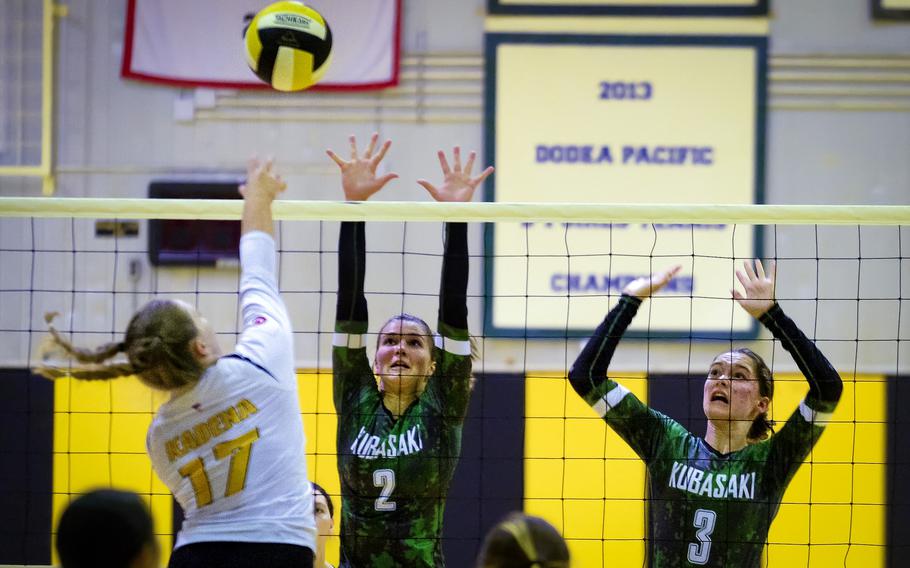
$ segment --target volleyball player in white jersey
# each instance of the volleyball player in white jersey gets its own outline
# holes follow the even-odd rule
[[[312,497],[306,469],[305,442],[298,398],[290,320],[278,292],[271,203],[286,185],[272,170],[272,163],[250,160],[246,185],[240,188],[244,199],[240,248],[241,271],[240,298],[244,328],[232,353],[222,357],[211,325],[190,305],[172,300],[153,300],[133,316],[123,341],[90,351],[73,347],[51,328],[55,343],[82,363],[95,363],[91,368],[68,369],[43,367],[37,371],[52,377],[68,375],[78,379],[101,380],[134,374],[151,387],[170,391],[171,397],[159,409],[148,432],[147,445],[154,469],[174,495],[186,514],[169,564],[172,568],[219,567],[311,567],[317,540]],[[98,366],[121,351],[127,354],[128,364]]]

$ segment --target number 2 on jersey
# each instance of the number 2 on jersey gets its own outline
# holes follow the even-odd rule
[[[689,562],[699,565],[703,565],[707,563],[710,555],[710,551],[712,543],[710,537],[715,527],[716,519],[716,514],[714,511],[705,509],[696,509],[692,526],[697,527],[696,536],[698,543],[689,543],[688,548],[688,558]]]
[[[380,496],[374,501],[374,509],[377,511],[395,511],[397,506],[395,501],[389,501],[389,498],[394,490],[395,486],[395,474],[394,470],[386,469],[378,469],[373,472],[373,482],[375,487],[381,487]]]
[[[244,488],[251,450],[252,443],[259,438],[258,427],[236,438],[213,446],[212,451],[217,460],[222,460],[230,456],[229,468],[224,496],[228,497],[239,492]],[[193,488],[195,496],[197,508],[211,504],[213,500],[211,487],[202,458],[198,457],[184,465],[177,471],[181,476],[188,477]]]

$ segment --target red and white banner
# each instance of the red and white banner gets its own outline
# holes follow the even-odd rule
[[[269,4],[271,0],[128,0],[124,50],[121,72],[122,77],[178,86],[228,88],[268,88],[248,67],[244,57],[242,35],[246,14],[254,14]],[[365,90],[386,88],[398,84],[401,19],[401,0],[314,0],[305,2],[323,15],[331,28],[333,39],[332,60],[324,78],[314,89],[319,90]]]

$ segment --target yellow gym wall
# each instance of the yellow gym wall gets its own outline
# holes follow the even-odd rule
[[[109,381],[77,381],[70,379],[57,379],[54,384],[53,491],[52,539],[56,539],[56,528],[60,515],[72,498],[95,488],[108,487],[135,491],[149,503],[163,556],[162,562],[166,563],[172,546],[172,497],[169,491],[153,472],[146,450],[146,433],[158,406],[165,400],[167,395],[147,388],[133,377]],[[52,563],[59,564],[56,548],[52,545]]]
[[[645,467],[626,444],[573,392],[562,374],[534,373],[526,376],[525,511],[546,518],[564,533],[571,551],[574,566],[643,566],[646,530],[645,491]],[[844,376],[844,394],[830,426],[791,483],[771,529],[766,553],[769,567],[885,566],[886,379],[878,375]],[[809,390],[802,375],[777,374],[772,418],[782,424]],[[621,383],[646,402],[646,381],[641,373],[622,373]]]
[[[778,514],[769,531],[769,544],[766,550],[770,566],[797,566],[818,567],[839,566],[872,567],[885,565],[886,480],[887,386],[885,377],[878,375],[849,375],[843,372],[844,391],[832,422],[789,486]],[[802,375],[776,375],[774,419],[783,423],[809,390]]]

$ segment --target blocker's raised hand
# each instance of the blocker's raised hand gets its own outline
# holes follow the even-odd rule
[[[350,201],[364,201],[384,187],[390,181],[398,177],[397,173],[389,173],[377,178],[376,171],[383,158],[391,145],[391,140],[386,140],[376,152],[376,146],[378,139],[378,133],[374,133],[366,150],[362,154],[358,153],[356,138],[353,134],[349,137],[350,145],[350,161],[343,160],[331,149],[326,150],[327,155],[339,166],[342,176],[342,186],[346,199]]]
[[[247,178],[245,183],[239,186],[239,192],[244,199],[251,197],[264,197],[270,200],[274,200],[277,196],[286,189],[287,185],[281,176],[273,171],[273,160],[269,158],[263,161],[256,157],[248,159],[247,166]]]
[[[769,310],[775,303],[775,295],[776,262],[772,260],[769,264],[767,275],[760,260],[754,259],[754,269],[751,260],[743,261],[744,271],[737,270],[736,275],[744,290],[744,294],[735,289],[731,290],[732,296],[744,310],[757,319]]]
[[[471,201],[474,191],[494,170],[491,165],[477,176],[472,178],[471,173],[476,157],[476,152],[471,151],[466,163],[462,167],[460,147],[456,146],[453,150],[453,167],[450,167],[444,151],[440,150],[437,153],[444,177],[441,185],[437,187],[425,179],[420,179],[416,182],[426,189],[437,202],[467,202]]]
[[[677,265],[670,268],[656,272],[648,276],[638,278],[627,284],[622,291],[625,294],[636,297],[643,300],[649,297],[667,285],[683,266]]]

